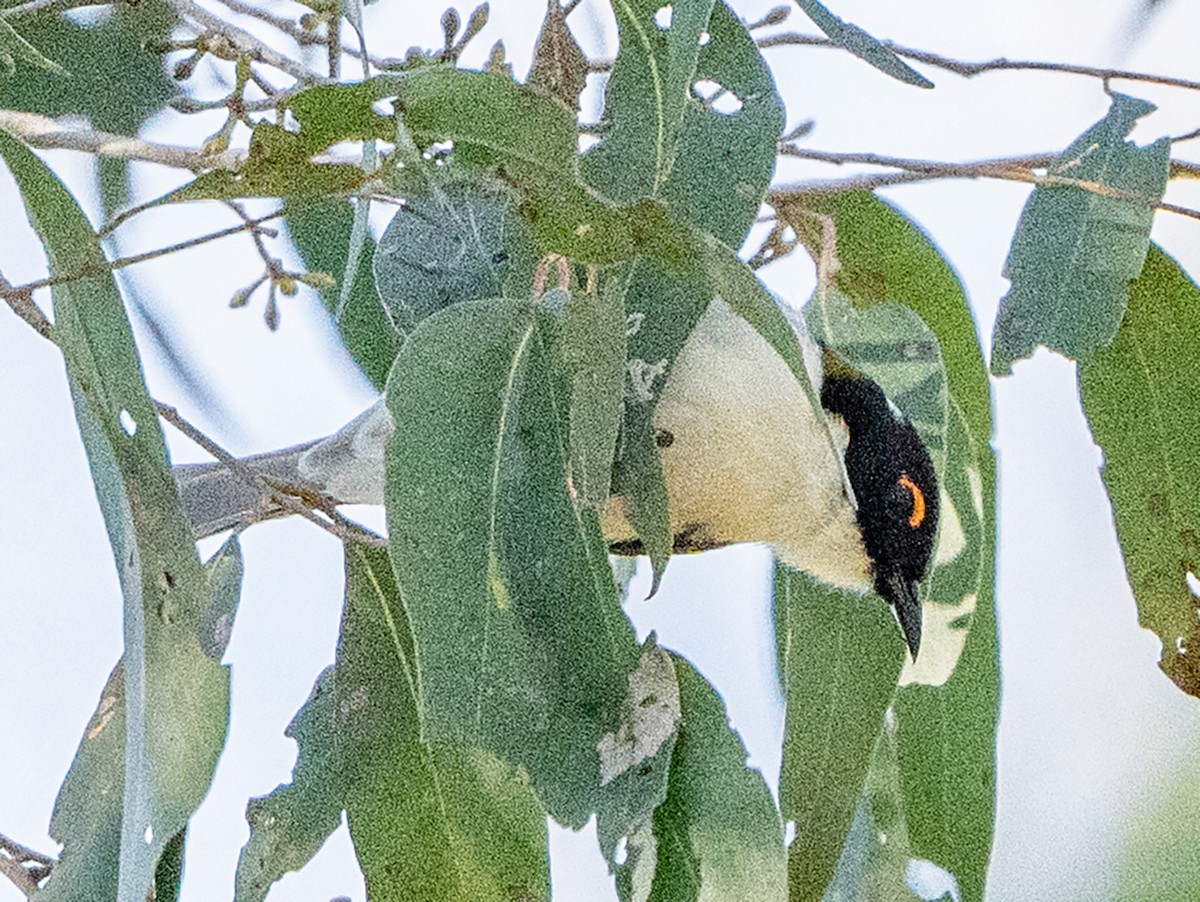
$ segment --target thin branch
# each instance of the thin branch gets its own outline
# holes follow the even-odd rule
[[[30,899],[37,892],[39,882],[45,879],[54,863],[54,859],[30,849],[0,834],[0,873],[8,879],[23,893]]]
[[[0,273],[0,294],[5,300],[13,312],[44,338],[53,341],[53,327],[48,319],[32,300],[32,290],[14,289],[4,276]]]
[[[1002,57],[976,62],[958,60],[915,48],[907,47],[883,40],[884,45],[900,56],[910,60],[930,65],[969,78],[991,71],[1046,71],[1087,76],[1107,82],[1113,80],[1127,80],[1200,91],[1200,81],[1127,70],[1034,60],[1011,60]],[[838,47],[828,37],[786,32],[757,39],[756,44],[761,48],[794,46]]]
[[[261,224],[284,215],[287,207],[282,207],[273,212],[241,224],[161,248],[115,259],[101,267],[48,277],[13,287],[4,282],[0,282],[0,297],[8,298],[28,296],[35,290],[94,276],[200,245],[215,240],[255,229]]]
[[[158,401],[153,401],[159,416],[214,457],[240,479],[268,497],[282,509],[305,518],[344,542],[359,541],[378,547],[388,548],[387,540],[338,513],[336,509],[337,500],[306,491],[301,487],[278,486],[232,455],[178,413],[176,408]],[[30,315],[26,305],[31,306],[27,290],[10,288],[0,275],[0,290],[14,311],[25,320],[43,337],[57,345],[52,327],[36,307],[36,315]],[[10,869],[11,860],[0,854],[0,872],[19,885],[21,879],[34,879],[27,869],[18,865]],[[17,850],[18,855],[28,852],[32,861],[47,865],[49,861],[0,835],[0,852]],[[36,889],[36,879],[31,885]]]
[[[1071,186],[1116,199],[1153,203],[1156,209],[1200,220],[1200,211],[1124,191],[1094,181],[1075,179],[1055,174],[1039,174],[1033,170],[1047,168],[1056,157],[1049,155],[1005,158],[967,163],[952,163],[891,157],[875,154],[816,151],[783,144],[780,149],[781,155],[837,164],[855,163],[892,167],[905,172],[858,176],[846,180],[797,183],[773,188],[767,197],[770,205],[786,204],[805,195],[835,193],[943,178],[990,178],[1023,182],[1043,186]],[[1172,160],[1170,174],[1195,176],[1200,170],[1200,165]]]
[[[224,6],[233,12],[257,19],[267,24],[290,37],[302,46],[321,45],[326,43],[325,39],[307,30],[289,18],[276,15],[259,6],[239,0],[219,0]]]
[[[237,478],[270,497],[273,502],[289,512],[301,516],[345,542],[358,541],[377,547],[389,547],[386,539],[338,514],[334,508],[336,501],[328,498],[303,496],[304,500],[286,491],[252,469],[244,462],[229,453],[181,416],[175,408],[160,402],[154,402],[159,416],[213,456]],[[310,507],[307,501],[315,506]]]
[[[226,40],[237,53],[277,69],[304,83],[322,83],[326,80],[300,63],[278,52],[248,32],[228,22],[200,6],[192,0],[166,0],[180,19],[186,19]]]
[[[1005,177],[1005,173],[1022,172],[1047,167],[1056,157],[1052,154],[1027,155],[963,163],[943,162],[890,156],[872,153],[822,151],[798,147],[793,144],[783,144],[778,147],[779,155],[835,164],[863,164],[899,169],[929,177],[982,177],[986,176]]]
[[[0,109],[0,126],[30,146],[42,149],[67,149],[104,156],[155,163],[171,167],[191,170],[214,169],[236,170],[246,157],[246,151],[232,150],[217,154],[208,154],[196,149],[177,145],[161,144],[70,125],[40,114],[11,110]]]
[[[0,833],[0,850],[6,852],[20,860],[48,866],[54,864],[55,859],[31,849],[11,839]]]

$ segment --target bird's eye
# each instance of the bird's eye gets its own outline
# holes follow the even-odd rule
[[[921,489],[906,474],[902,472],[898,480],[898,485],[908,491],[911,497],[912,509],[907,521],[909,526],[913,528],[920,527],[926,516],[926,503],[925,496]]]

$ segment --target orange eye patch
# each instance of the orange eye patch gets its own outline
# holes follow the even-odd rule
[[[910,527],[915,528],[919,527],[925,518],[926,514],[926,501],[923,491],[903,472],[899,477],[898,484],[909,490],[912,496],[913,508],[907,522]]]

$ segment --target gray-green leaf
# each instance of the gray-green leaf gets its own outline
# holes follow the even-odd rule
[[[1164,138],[1141,148],[1125,140],[1138,120],[1156,108],[1144,100],[1114,93],[1109,113],[1075,140],[1049,168],[1046,183],[1036,187],[1025,205],[1004,270],[1011,282],[1010,292],[1002,299],[993,333],[992,373],[1009,374],[1014,361],[1029,356],[1039,344],[1073,358],[1084,358],[1113,339],[1124,313],[1131,281],[1141,272],[1146,257],[1153,214],[1167,184],[1171,144]],[[1087,188],[1068,181],[1088,182]]]

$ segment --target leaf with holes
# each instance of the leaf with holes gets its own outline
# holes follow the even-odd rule
[[[953,870],[965,900],[982,899],[994,828],[996,728],[1000,695],[994,607],[995,513],[995,465],[989,442],[992,430],[990,385],[974,323],[962,286],[936,246],[903,213],[868,192],[798,197],[796,206],[834,218],[838,266],[835,284],[860,308],[895,300],[913,309],[938,337],[949,391],[947,453],[941,509],[945,512],[927,598],[942,605],[925,610],[924,621],[934,627],[922,649],[920,668],[905,673],[913,681],[897,693],[897,745],[913,853]],[[821,238],[812,218],[788,205],[781,211],[808,246],[819,250]],[[965,647],[959,651],[964,625],[960,616],[970,608],[971,571],[977,567],[977,588]],[[949,554],[959,542],[950,534],[952,518],[961,526],[963,547],[958,555]],[[956,653],[958,662],[944,685],[928,685],[939,681]],[[978,549],[973,548],[977,514],[980,521]]]
[[[614,5],[621,44],[606,87],[601,142],[584,156],[581,169],[590,184],[616,200],[631,203],[641,198],[659,196],[676,162],[686,103],[700,53],[702,40],[715,0],[687,0],[665,4],[655,0],[625,0]]]
[[[661,193],[671,210],[728,245],[740,246],[754,221],[774,173],[777,141],[785,123],[785,112],[771,72],[747,28],[725,3],[715,3],[697,60],[679,133],[676,160]]]
[[[309,696],[288,725],[285,735],[297,742],[298,754],[290,782],[279,786],[269,794],[249,801],[246,812],[250,835],[239,856],[235,879],[235,902],[262,902],[274,882],[289,872],[297,871],[310,861],[328,837],[339,825],[344,804],[344,791],[337,744],[334,671],[332,665],[321,672]]]
[[[1167,254],[1152,245],[1143,274],[1133,283],[1125,316],[1113,342],[1079,365],[1079,383],[1083,406],[1095,438],[1104,453],[1103,475],[1141,624],[1162,639],[1161,669],[1185,692],[1200,697],[1200,602],[1186,580],[1200,572],[1200,456],[1200,411],[1195,390],[1200,381],[1200,358],[1195,337],[1200,334],[1200,289]]]
[[[45,247],[52,277],[89,271],[99,275],[61,281],[53,288],[55,335],[65,361],[77,419],[109,537],[124,601],[124,657],[83,740],[56,802],[50,832],[65,848],[42,895],[46,898],[145,898],[161,850],[183,827],[207,791],[225,738],[229,684],[228,670],[204,653],[198,632],[212,593],[197,555],[191,528],[182,510],[153,403],[147,393],[139,359],[121,297],[95,233],[74,198],[39,158],[1,130],[0,151],[17,183],[33,227]]]
[[[656,865],[648,902],[674,902],[686,899],[723,901],[783,902],[788,896],[786,863],[780,814],[759,771],[746,765],[746,749],[728,722],[728,716],[720,696],[686,660],[673,655],[683,721],[671,758],[667,797],[653,815],[653,834]]]
[[[1004,270],[1012,286],[1001,302],[993,332],[992,373],[1009,374],[1014,361],[1031,355],[1038,344],[1080,360],[1112,340],[1123,317],[1131,282],[1141,272],[1149,244],[1152,219],[1167,184],[1171,143],[1166,137],[1141,148],[1125,140],[1138,120],[1156,109],[1146,101],[1114,93],[1109,113],[1075,140],[1048,168],[1047,182],[1036,187],[1025,205]]]

